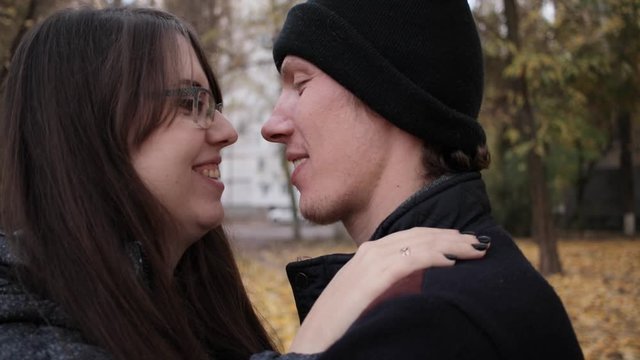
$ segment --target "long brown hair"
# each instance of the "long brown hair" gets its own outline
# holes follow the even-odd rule
[[[5,95],[0,131],[3,135],[1,205],[2,225],[22,265],[17,273],[29,291],[47,296],[60,304],[89,341],[105,348],[116,358],[141,359],[176,358],[198,359],[211,358],[247,359],[251,353],[273,347],[248,298],[227,240],[221,228],[214,229],[188,249],[176,268],[173,279],[166,278],[163,244],[172,240],[162,225],[168,222],[168,213],[147,189],[133,168],[129,156],[131,146],[138,146],[167,118],[167,101],[162,95],[178,57],[176,35],[190,39],[216,98],[220,98],[220,90],[196,37],[188,26],[170,14],[154,9],[121,8],[101,10],[66,10],[55,14],[36,27],[21,43],[11,64]],[[140,274],[129,250],[134,243],[142,249],[145,271]]]

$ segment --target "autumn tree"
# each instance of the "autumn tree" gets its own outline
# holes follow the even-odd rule
[[[613,147],[615,138],[622,144],[622,167],[619,186],[625,188],[626,209],[633,209],[633,176],[630,151],[632,143],[629,137],[639,98],[638,73],[638,37],[638,0],[596,1],[573,0],[561,1],[540,0],[524,2],[487,0],[479,3],[475,11],[485,50],[487,81],[485,103],[481,117],[492,136],[493,168],[488,175],[489,190],[498,205],[496,211],[508,225],[515,223],[530,229],[535,238],[549,232],[536,218],[547,218],[543,223],[553,225],[548,211],[555,204],[561,204],[569,190],[574,189],[578,200],[578,226],[584,225],[579,214],[581,200],[584,196],[584,188],[598,160]],[[541,270],[546,273],[553,262],[553,241],[541,244]],[[528,185],[530,197],[519,197],[512,194],[523,192]],[[636,218],[627,210],[627,222]],[[531,224],[525,222],[524,213],[531,217]],[[539,206],[546,202],[546,215]],[[540,184],[537,192],[533,187],[536,182]],[[547,196],[543,196],[545,183]]]
[[[545,274],[561,272],[562,268],[557,250],[557,243],[551,211],[553,196],[547,183],[554,177],[548,173],[549,155],[553,149],[551,144],[556,144],[570,126],[566,119],[571,117],[564,111],[558,111],[558,90],[561,86],[564,62],[558,61],[549,52],[548,21],[541,16],[542,1],[528,2],[525,7],[514,1],[482,2],[475,11],[485,50],[487,81],[485,104],[481,117],[493,139],[492,146],[494,160],[488,181],[491,196],[497,199],[497,209],[521,224],[520,233],[530,233],[540,247],[540,271]],[[518,193],[524,193],[529,196],[513,196]],[[517,212],[508,206],[518,206]],[[511,225],[508,217],[505,224]],[[506,204],[508,209],[500,208]]]
[[[0,99],[4,98],[5,81],[8,75],[11,59],[23,37],[38,19],[39,0],[30,0],[27,2],[22,2],[6,0],[0,0],[0,92]],[[0,100],[0,114],[3,114],[2,103]],[[5,143],[0,140],[0,144]],[[4,151],[1,146],[0,151]]]
[[[631,236],[635,230],[635,203],[634,175],[632,158],[633,140],[633,119],[637,117],[640,94],[640,44],[637,40],[640,36],[640,0],[601,0],[595,1],[569,0],[552,2],[555,10],[554,25],[554,40],[570,62],[569,72],[564,76],[566,80],[562,89],[581,94],[585,100],[583,106],[585,113],[581,115],[601,137],[602,153],[606,153],[616,145],[620,148],[619,166],[620,174],[616,187],[622,190],[622,203],[623,217],[620,222],[625,233]],[[592,157],[580,167],[580,174],[575,185],[579,209],[584,196],[583,187],[593,168],[594,162]],[[575,132],[584,136],[575,139],[575,148],[580,149],[589,149],[589,143],[596,134],[592,132],[584,134],[579,130]]]
[[[0,70],[0,93],[4,88],[4,83],[7,76],[10,65],[10,61],[18,45],[25,34],[35,23],[37,15],[38,0],[31,0],[27,2],[19,2],[15,1],[1,0],[0,3],[0,34],[0,59],[2,66]]]
[[[584,53],[600,59],[598,69],[594,68],[594,75],[589,83],[585,84],[586,92],[590,99],[601,104],[602,111],[615,122],[614,128],[617,132],[620,148],[620,186],[622,190],[623,208],[623,217],[622,221],[624,233],[630,236],[634,234],[636,226],[635,222],[636,216],[635,201],[633,152],[633,120],[637,115],[640,96],[640,40],[640,0],[602,0],[601,1],[579,2],[579,13],[585,16],[592,15],[575,21],[588,22],[594,30],[586,40],[583,49]]]
[[[540,249],[540,271],[544,274],[560,273],[562,269],[557,249],[557,242],[552,217],[546,178],[546,167],[542,158],[545,152],[544,144],[540,139],[539,132],[540,124],[532,102],[531,89],[527,72],[529,67],[516,63],[522,59],[523,47],[521,38],[520,21],[518,6],[515,0],[504,0],[504,12],[510,51],[509,57],[510,61],[511,88],[514,101],[516,127],[523,136],[524,141],[528,144],[527,163],[529,182],[529,193],[532,203],[532,236],[539,245]]]

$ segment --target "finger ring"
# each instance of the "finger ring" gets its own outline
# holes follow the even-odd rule
[[[400,251],[403,257],[404,256],[409,256],[411,254],[410,249],[409,247],[404,247],[400,249]]]

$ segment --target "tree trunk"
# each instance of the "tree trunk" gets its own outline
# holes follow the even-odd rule
[[[621,150],[620,155],[620,174],[622,195],[623,221],[623,228],[625,236],[634,236],[636,227],[635,222],[635,195],[634,186],[633,155],[633,141],[632,132],[631,115],[629,111],[623,111],[618,114],[617,118]]]
[[[555,234],[552,216],[550,210],[549,194],[546,184],[546,173],[542,158],[539,154],[532,150],[529,155],[528,162],[530,182],[530,192],[532,200],[532,237],[539,245],[539,269],[542,274],[546,275],[563,272],[557,248],[557,240]]]
[[[527,158],[529,185],[532,207],[532,237],[539,245],[539,268],[542,275],[546,275],[563,272],[557,250],[557,242],[550,210],[549,193],[546,182],[546,170],[538,147],[537,128],[538,128],[534,112],[531,103],[525,70],[523,69],[519,77],[512,82],[512,87],[515,94],[522,99],[522,103],[516,111],[516,122],[525,139],[532,145]],[[504,0],[504,8],[507,27],[508,40],[514,45],[517,53],[521,48],[519,29],[519,20],[516,0]]]

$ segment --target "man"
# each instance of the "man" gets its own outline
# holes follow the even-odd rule
[[[310,0],[292,8],[274,47],[274,59],[282,77],[283,91],[262,132],[266,140],[286,144],[286,158],[294,163],[292,182],[300,190],[300,209],[305,217],[320,224],[341,221],[357,244],[415,226],[451,228],[474,233],[492,248],[483,261],[460,262],[452,268],[427,270],[420,283],[365,313],[347,333],[321,356],[328,359],[579,359],[583,357],[568,317],[558,296],[522,255],[510,237],[490,217],[490,206],[479,171],[489,166],[489,158],[484,131],[476,120],[482,99],[483,73],[481,45],[467,0]],[[334,255],[292,263],[287,269],[301,319],[348,256]],[[410,256],[410,248],[398,249],[399,255]]]

